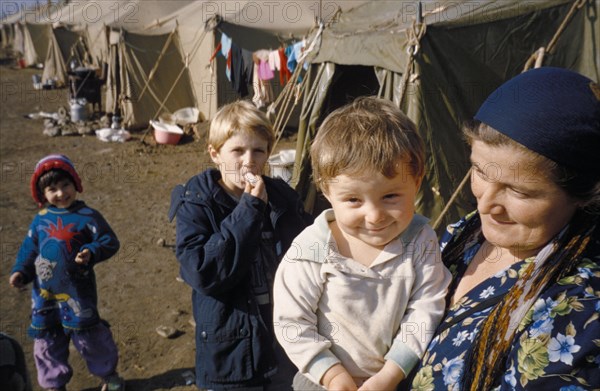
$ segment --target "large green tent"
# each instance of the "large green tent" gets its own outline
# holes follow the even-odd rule
[[[307,77],[309,86],[305,95],[301,114],[292,183],[305,199],[308,210],[324,207],[311,179],[308,148],[321,122],[329,112],[361,95],[378,95],[397,103],[416,124],[427,145],[427,171],[418,200],[417,210],[436,221],[448,205],[448,209],[439,222],[442,227],[475,207],[467,185],[450,201],[462,182],[468,183],[468,149],[462,139],[460,129],[465,120],[471,119],[484,99],[504,81],[523,71],[530,56],[542,47],[550,50],[538,59],[538,65],[564,67],[578,71],[597,81],[600,74],[598,0],[577,1],[559,0],[524,2],[513,0],[489,0],[480,2],[462,1],[447,2],[431,1],[413,2],[382,1],[368,2],[341,14],[337,19],[311,38],[318,42]]]

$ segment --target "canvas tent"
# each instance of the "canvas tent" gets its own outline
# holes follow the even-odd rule
[[[74,30],[69,26],[57,26],[52,28],[46,57],[44,63],[44,69],[42,77],[42,81],[45,85],[51,78],[56,86],[63,86],[67,84],[67,75],[69,63],[74,60],[79,64],[86,63],[98,67],[101,65],[92,63],[85,34],[81,31]]]
[[[53,78],[59,80],[66,79],[66,67],[70,57],[74,55],[76,59],[87,58],[87,64],[100,69],[106,64],[108,68],[105,75],[107,84],[104,106],[107,111],[120,114],[123,118],[123,124],[130,128],[140,128],[148,125],[148,121],[155,118],[162,111],[171,112],[180,108],[194,106],[195,102],[189,77],[185,74],[176,81],[177,70],[184,68],[177,32],[166,32],[162,34],[149,34],[141,30],[144,26],[177,9],[190,3],[192,0],[112,0],[96,2],[75,2],[67,5],[60,10],[53,32],[55,39],[51,41],[51,49],[47,60],[44,79]]]
[[[223,31],[240,46],[251,51],[278,47],[284,42],[293,38],[302,38],[314,27],[317,2],[301,1],[288,1],[280,3],[265,1],[183,1],[166,3],[172,8],[171,12],[166,12],[164,1],[137,1],[145,11],[147,16],[136,14],[136,25],[124,25],[120,22],[107,24],[111,29],[120,31],[119,35],[118,56],[112,55],[109,70],[121,69],[121,86],[111,86],[112,77],[108,78],[107,107],[115,107],[118,99],[123,107],[126,124],[132,125],[147,123],[147,119],[154,118],[162,112],[172,112],[183,107],[196,106],[205,118],[211,118],[222,104],[241,98],[224,76],[225,60],[219,55],[212,65],[209,60]],[[344,7],[364,2],[355,0],[343,2]],[[335,14],[331,7],[324,7],[329,16]],[[154,55],[148,57],[148,47],[155,48]],[[144,104],[139,104],[138,92],[145,100]],[[275,95],[281,90],[280,86],[274,85]],[[152,11],[150,7],[154,4],[161,9]],[[113,62],[115,58],[119,58],[119,64]],[[219,23],[211,25],[218,18]],[[124,2],[126,7],[132,2]],[[135,43],[128,41],[135,38]]]
[[[11,42],[14,50],[22,55],[26,66],[32,66],[44,63],[47,54],[52,32],[51,21],[56,17],[56,13],[62,6],[62,2],[50,3],[40,4],[32,8],[23,8],[15,14],[7,18],[2,23],[11,25],[14,32],[14,38]]]
[[[542,2],[498,1],[489,0],[478,2],[457,1],[453,2],[422,1],[422,19],[418,14],[418,2],[379,1],[366,3],[340,15],[338,19],[324,30],[308,76],[310,92],[305,94],[299,126],[296,158],[292,183],[304,198],[308,209],[319,207],[320,197],[311,182],[308,148],[321,122],[328,113],[359,95],[378,95],[397,103],[416,124],[427,145],[427,171],[418,200],[417,210],[436,221],[445,207],[450,206],[439,226],[453,221],[475,207],[467,185],[450,205],[449,201],[461,182],[468,180],[468,152],[460,133],[461,124],[472,117],[484,99],[504,81],[521,72],[531,54],[548,45],[575,4],[573,15],[555,43],[554,48],[544,57],[543,65],[564,67],[576,70],[597,81],[600,74],[600,60],[598,50],[598,0],[579,1],[551,0]]]
[[[52,32],[52,28],[50,24],[44,23],[22,23],[24,42],[24,57],[26,66],[31,66],[44,63],[46,55],[47,54]]]
[[[46,85],[51,79],[57,87],[67,85],[67,75],[69,64],[73,61],[80,65],[92,66],[101,69],[103,60],[102,56],[95,55],[98,51],[96,42],[90,39],[87,23],[92,20],[89,15],[101,15],[102,11],[97,10],[101,3],[107,8],[111,2],[78,2],[60,3],[61,7],[56,9],[45,21],[52,26],[47,52],[44,63],[44,70],[41,81]],[[93,14],[88,9],[91,4],[94,8]],[[96,51],[91,50],[96,47]]]
[[[147,26],[145,31],[170,31],[177,28],[180,37],[186,65],[189,69],[198,107],[206,118],[211,118],[221,105],[240,98],[224,76],[225,62],[221,56],[216,57],[216,63],[210,64],[209,60],[223,33],[227,34],[238,46],[251,51],[262,49],[275,49],[281,45],[304,38],[315,27],[317,18],[328,20],[340,9],[344,10],[365,2],[354,0],[340,2],[294,1],[273,2],[269,1],[245,1],[196,1],[170,14]],[[274,85],[276,94],[281,91],[282,86]]]
[[[184,65],[179,42],[179,38],[176,32],[150,36],[122,31],[119,46],[119,62],[120,80],[119,96],[124,122],[130,127],[147,126],[149,119],[155,119],[163,113],[173,113],[177,110],[188,107],[195,107],[195,101],[188,72]]]
[[[11,47],[16,52],[23,53],[23,34],[18,23],[23,19],[26,10],[25,7],[20,7],[16,4],[6,7],[5,11],[7,14],[0,22],[2,38],[2,47]]]
[[[188,71],[185,67],[179,35],[176,29],[171,31],[157,34],[150,34],[143,30],[143,26],[190,3],[189,1],[137,1],[140,13],[135,15],[135,23],[129,18],[125,17],[109,24],[110,33],[109,37],[110,51],[109,74],[106,107],[115,109],[120,108],[125,126],[134,128],[147,127],[149,120],[155,119],[162,113],[171,113],[186,107],[194,107],[196,103]],[[132,3],[123,2],[123,16]]]
[[[26,66],[42,65],[47,68],[48,57],[51,56],[50,71],[50,76],[44,78],[45,82],[51,77],[60,84],[64,84],[64,77],[54,77],[61,65],[56,55],[62,53],[68,53],[71,48],[66,48],[64,43],[59,47],[56,43],[77,41],[71,36],[66,36],[63,31],[53,32],[53,24],[57,23],[63,14],[64,1],[60,1],[36,6],[31,8],[19,7],[17,3],[7,4],[7,8],[14,8],[17,12],[7,17],[1,21],[4,47],[11,47],[22,57]]]

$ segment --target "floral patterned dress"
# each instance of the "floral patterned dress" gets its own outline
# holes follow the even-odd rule
[[[518,390],[523,389],[572,391],[600,389],[600,238],[595,234],[573,272],[547,288],[537,300],[520,324],[506,360],[504,374],[494,381],[494,390]],[[494,306],[518,279],[521,272],[535,258],[529,258],[515,264],[476,286],[449,309],[430,344],[420,364],[400,387],[413,390],[460,390],[466,365],[473,342],[482,324]],[[468,233],[462,231],[470,219],[480,219],[475,212],[450,227],[442,239],[442,248],[451,241],[459,240],[465,243],[459,257],[444,260],[455,281],[459,280],[483,242],[480,224]],[[448,297],[453,295],[456,282],[450,286]]]

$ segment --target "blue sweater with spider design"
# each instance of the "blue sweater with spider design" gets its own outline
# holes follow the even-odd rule
[[[100,319],[97,309],[97,297],[94,265],[111,257],[118,251],[120,244],[114,232],[99,212],[90,208],[83,201],[76,201],[67,209],[50,206],[41,210],[35,217],[17,255],[16,263],[10,273],[21,272],[25,283],[33,282],[32,297],[32,321],[29,332],[32,337],[41,337],[47,332],[59,329],[61,325],[68,331],[76,331],[86,329],[97,325]],[[75,262],[76,254],[88,248],[91,253],[91,259],[88,264],[82,265]]]

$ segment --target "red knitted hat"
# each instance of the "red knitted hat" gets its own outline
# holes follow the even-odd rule
[[[37,187],[39,178],[45,173],[53,169],[59,169],[65,171],[72,177],[76,190],[81,193],[83,189],[81,184],[81,180],[75,169],[73,164],[68,157],[58,154],[52,154],[54,155],[49,155],[43,158],[37,163],[33,174],[31,178],[30,186],[33,199],[37,202],[39,207],[42,207],[47,200],[45,198],[42,191]]]

